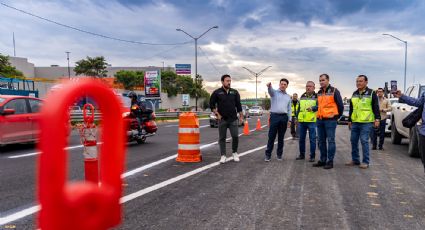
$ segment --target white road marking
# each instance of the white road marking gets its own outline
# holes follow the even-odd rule
[[[42,152],[34,152],[32,153],[24,154],[7,157],[10,159],[13,159],[25,157],[36,155],[40,154]],[[77,145],[75,146],[71,146],[64,149],[66,150],[70,150],[74,149],[81,148],[84,146],[82,145]]]
[[[120,203],[124,203],[166,186],[172,184],[181,180],[197,174],[210,168],[216,167],[221,164],[219,162],[215,162],[200,168],[193,170],[189,172],[154,185],[123,197],[120,199]],[[17,220],[36,213],[40,210],[40,205],[35,205],[7,216],[0,218],[0,226]],[[120,177],[124,178],[130,176],[148,169],[165,162],[176,158],[177,154],[162,159],[132,170],[125,173]],[[266,148],[266,144],[265,146],[258,147],[239,154],[240,157],[262,149]],[[209,147],[218,143],[217,141],[212,143],[200,146],[201,150],[202,149]],[[66,148],[74,148],[83,147],[82,146],[75,146]],[[225,161],[229,161],[233,159],[232,156]],[[249,131],[251,132],[256,130],[254,129]],[[292,138],[287,138],[284,140],[288,140]],[[262,128],[266,126],[267,125],[263,125]],[[244,134],[239,134],[240,136]],[[39,154],[38,152],[34,154]],[[273,143],[276,144],[277,142]]]
[[[149,193],[172,184],[181,180],[197,174],[206,170],[220,165],[220,162],[216,162],[209,164],[200,168],[193,170],[178,176],[167,180],[160,183],[141,190],[125,196],[120,199],[120,203],[125,203],[132,200]],[[267,145],[265,145],[247,151],[239,154],[240,157],[244,156],[249,154],[263,149],[267,147]],[[226,162],[229,161],[233,160],[233,157],[226,158]],[[291,138],[287,138],[284,140],[288,140]],[[277,143],[276,141],[275,144]]]

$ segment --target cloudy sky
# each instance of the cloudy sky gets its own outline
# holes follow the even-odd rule
[[[194,65],[194,41],[176,28],[180,28],[196,37],[215,25],[220,27],[210,31],[198,41],[198,73],[204,77],[207,89],[211,91],[219,85],[219,77],[226,72],[233,76],[232,86],[241,92],[242,97],[255,97],[255,79],[242,66],[257,72],[268,66],[273,66],[259,77],[258,95],[264,97],[266,90],[265,84],[270,81],[276,86],[280,78],[287,77],[290,82],[288,91],[302,93],[306,80],[312,80],[318,83],[318,77],[322,72],[331,75],[331,83],[342,91],[344,96],[349,96],[355,88],[355,76],[362,74],[369,76],[369,86],[376,88],[384,85],[384,81],[397,80],[402,89],[404,72],[404,43],[383,34],[388,33],[408,41],[407,85],[425,81],[425,1],[419,0],[237,0],[230,1],[222,0],[107,0],[70,0],[58,1],[36,0],[32,1],[10,0],[0,0],[2,3],[47,19],[93,33],[125,40],[165,45],[150,45],[116,41],[76,31],[23,13],[0,4],[1,29],[0,53],[13,56],[12,33],[15,32],[17,56],[27,58],[37,66],[48,66],[52,64],[66,66],[66,51],[71,51],[71,63],[86,57],[103,55],[112,66],[163,66],[173,66],[177,63],[188,63]]]

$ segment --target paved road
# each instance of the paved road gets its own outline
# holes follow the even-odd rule
[[[158,136],[151,138],[146,145],[129,145],[126,162],[127,172],[154,162],[158,164],[139,172],[125,177],[124,215],[123,222],[119,229],[423,229],[425,225],[425,178],[420,160],[407,156],[407,144],[398,146],[392,145],[387,141],[384,151],[372,151],[370,168],[366,170],[343,165],[350,159],[349,133],[346,126],[337,127],[337,153],[334,169],[328,170],[311,167],[311,163],[304,161],[295,161],[298,151],[297,140],[286,140],[283,162],[276,161],[275,154],[269,164],[263,161],[264,151],[267,138],[267,128],[241,137],[240,146],[241,162],[237,163],[230,161],[222,166],[218,164],[218,145],[205,145],[217,140],[217,129],[207,127],[201,128],[201,137],[203,162],[194,164],[180,163],[170,160],[159,163],[157,162],[175,154],[177,149],[177,127],[175,123],[161,125]],[[3,218],[34,205],[34,164],[36,157],[8,158],[23,153],[9,152],[0,155],[1,184],[0,195],[0,211]],[[70,153],[70,179],[77,180],[82,178],[82,162],[81,149],[72,149]],[[18,229],[34,229],[34,214],[11,222]],[[249,128],[254,129],[256,123],[251,119]],[[201,126],[206,126],[208,121],[201,121]]]

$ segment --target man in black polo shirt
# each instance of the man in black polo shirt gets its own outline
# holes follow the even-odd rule
[[[232,137],[232,146],[233,158],[235,162],[239,162],[239,157],[237,153],[238,145],[238,122],[237,111],[239,114],[239,118],[242,123],[243,119],[242,109],[240,101],[240,96],[237,90],[230,88],[231,83],[231,79],[230,75],[225,74],[221,78],[222,87],[214,91],[211,96],[210,101],[210,105],[211,109],[216,115],[218,120],[219,136],[219,143],[221,154],[220,163],[226,163],[226,139],[227,129],[229,129]]]

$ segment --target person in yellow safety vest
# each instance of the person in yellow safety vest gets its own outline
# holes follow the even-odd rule
[[[299,135],[298,134],[297,126],[296,122],[297,120],[296,113],[296,109],[297,111],[299,106],[298,101],[298,97],[297,93],[294,93],[292,97],[291,106],[292,111],[291,115],[292,117],[291,130],[291,134],[293,139],[297,139]]]
[[[315,92],[315,83],[312,81],[308,81],[306,84],[306,91],[299,100],[298,107],[296,111],[296,115],[298,124],[297,128],[300,136],[299,143],[299,155],[296,160],[305,160],[306,144],[306,137],[307,131],[309,132],[310,148],[310,157],[309,162],[315,162],[316,140],[316,112],[318,109],[317,95]]]
[[[363,169],[367,169],[369,166],[369,136],[373,126],[378,127],[380,122],[379,101],[375,91],[367,87],[368,79],[366,75],[359,75],[356,80],[356,84],[358,89],[354,92],[350,101],[350,106],[348,124],[350,131],[351,129],[352,160],[345,165],[350,166],[358,166]],[[361,164],[360,162],[359,150],[358,146],[359,138],[361,143],[363,152],[363,159]]]

